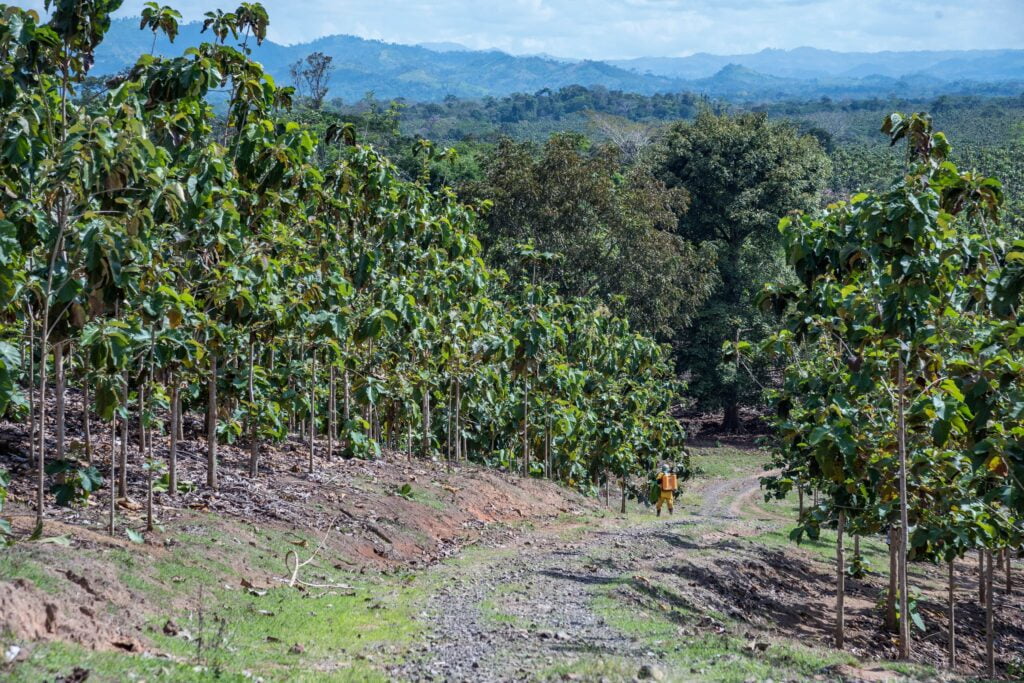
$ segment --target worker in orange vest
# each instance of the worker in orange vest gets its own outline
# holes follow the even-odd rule
[[[673,514],[674,498],[674,494],[678,488],[677,479],[677,475],[671,471],[671,469],[667,463],[663,463],[662,467],[656,478],[658,482],[660,490],[659,496],[656,503],[656,515],[660,516],[663,504],[667,504],[669,514]]]

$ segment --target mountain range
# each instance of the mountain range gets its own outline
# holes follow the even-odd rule
[[[698,54],[680,58],[651,58],[603,61],[561,59],[545,55],[517,56],[494,50],[481,51],[450,43],[427,43],[419,46],[394,44],[346,35],[331,35],[304,44],[284,45],[268,41],[253,47],[253,55],[279,83],[289,83],[289,65],[317,50],[333,57],[329,97],[351,102],[372,91],[380,99],[404,98],[411,101],[437,101],[449,96],[476,98],[580,85],[643,94],[689,91],[727,100],[746,102],[801,98],[928,97],[941,94],[1013,95],[1024,93],[1024,50],[845,53],[808,48],[729,55]],[[116,20],[96,56],[95,74],[111,74],[131,65],[140,54],[148,53],[153,45],[152,33],[138,30],[138,19]],[[202,34],[200,23],[183,24],[174,45],[159,35],[154,52],[172,56],[210,37]]]

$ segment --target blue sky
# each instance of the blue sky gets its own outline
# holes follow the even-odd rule
[[[345,33],[400,43],[456,42],[475,49],[496,48],[517,54],[540,53],[579,58],[623,58],[645,56],[682,56],[698,52],[725,54],[752,52],[768,47],[781,48],[808,46],[845,51],[1000,48],[1024,48],[1024,0],[289,0],[263,0],[271,16],[270,38],[283,43],[305,42],[326,34]],[[160,0],[179,9],[187,19],[198,18],[218,2],[195,0]],[[144,0],[126,0],[120,15],[137,15]],[[226,0],[219,3],[224,10],[237,4]],[[27,3],[41,8],[42,2]]]

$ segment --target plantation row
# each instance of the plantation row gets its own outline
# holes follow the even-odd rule
[[[206,413],[208,487],[218,486],[218,443],[239,441],[250,448],[250,475],[259,476],[261,444],[301,431],[309,445],[308,468],[315,453],[367,457],[390,444],[431,458],[472,459],[585,488],[611,476],[624,478],[662,457],[683,459],[681,428],[668,412],[675,390],[664,349],[590,301],[562,299],[545,287],[485,266],[474,231],[478,215],[447,191],[431,192],[420,183],[403,181],[392,164],[369,148],[355,145],[352,128],[333,125],[321,139],[286,118],[292,89],[277,87],[248,56],[248,44],[264,39],[268,16],[258,4],[243,3],[234,13],[210,12],[205,25],[213,40],[172,60],[145,55],[99,97],[81,98],[76,89],[86,74],[119,0],[57,0],[45,24],[34,12],[0,5],[0,335],[0,412],[30,424],[40,526],[50,500],[46,472],[60,472],[61,500],[85,496],[98,485],[98,465],[119,488],[110,497],[110,530],[115,530],[115,497],[126,495],[129,420],[141,424],[138,447],[151,476],[167,468],[170,492],[176,491],[176,447],[185,413]],[[78,388],[83,398],[84,453],[72,452],[64,430],[66,390]],[[143,27],[174,37],[178,13],[151,3],[143,14]],[[520,251],[525,266],[556,258],[524,244]],[[227,100],[227,116],[218,118],[208,100],[215,92]]]
[[[891,557],[886,623],[899,633],[901,658],[909,657],[915,597],[907,573],[908,560],[949,563],[949,665],[956,662],[954,559],[980,552],[979,594],[987,606],[988,674],[994,676],[993,558],[1018,552],[1024,541],[1024,340],[1021,311],[1024,282],[1024,242],[999,238],[1003,188],[995,179],[960,170],[947,160],[952,147],[943,134],[933,132],[929,116],[892,114],[882,128],[893,144],[907,141],[906,172],[885,192],[857,195],[820,213],[784,219],[781,225],[787,254],[798,282],[766,290],[763,303],[785,313],[786,326],[765,343],[765,350],[789,360],[781,388],[774,391],[776,440],[774,464],[782,473],[764,480],[770,492],[781,497],[793,490],[820,492],[820,503],[803,509],[793,538],[817,537],[823,527],[837,528],[837,645],[842,648],[845,559],[844,535],[888,534]]]

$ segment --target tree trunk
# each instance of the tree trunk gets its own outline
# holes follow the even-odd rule
[[[421,447],[423,459],[429,459],[430,455],[431,423],[430,402],[429,388],[424,387],[422,400],[423,402],[423,431]]]
[[[722,431],[729,433],[736,433],[740,431],[741,423],[738,403],[734,396],[730,396],[736,392],[732,391],[727,398],[723,410]]]
[[[904,362],[901,351],[898,361],[897,373],[898,395],[897,431],[899,460],[900,514],[900,550],[898,558],[900,611],[899,648],[901,659],[908,660],[911,652],[907,563],[909,547],[909,533],[907,480],[908,476],[907,465],[905,413],[905,399],[906,387]]]
[[[177,401],[177,410],[176,414],[177,418],[177,424],[174,426],[177,431],[177,438],[179,442],[184,440],[184,434],[183,425],[184,421],[181,400],[180,389],[176,378],[175,383],[175,394]]]
[[[1003,551],[1003,556],[1005,563],[1005,577],[1006,595],[1012,595],[1013,590],[1012,581],[1012,577],[1011,554],[1009,548],[1005,548]]]
[[[407,428],[406,449],[407,459],[412,462],[413,456],[413,428],[411,416],[407,421]]]
[[[350,377],[348,369],[346,368],[343,374],[344,393],[343,400],[343,416],[345,423],[348,423],[351,418],[351,396]]]
[[[311,365],[311,378],[309,392],[309,417],[310,421],[309,430],[309,450],[308,473],[314,472],[315,436],[316,429],[315,406],[316,368],[316,353],[314,349],[312,354]]]
[[[90,415],[90,394],[88,377],[84,377],[82,384],[83,400],[82,404],[81,417],[86,455],[87,463],[93,465],[93,447],[91,434]]]
[[[456,447],[455,458],[458,463],[464,459],[464,452],[462,446],[461,423],[461,386],[460,382],[457,378],[455,381],[455,439]]]
[[[523,468],[523,476],[528,477],[530,472],[529,467],[529,443],[528,439],[529,415],[529,380],[527,376],[524,385],[524,411],[522,429]]]
[[[207,432],[207,486],[215,490],[218,486],[217,467],[217,436],[216,432],[217,422],[217,354],[210,353],[210,366],[208,379]]]
[[[995,675],[994,652],[994,596],[992,591],[993,581],[993,554],[991,550],[985,550],[985,561],[986,565],[985,578],[986,594],[987,598],[985,622],[986,642],[986,675],[993,679]]]
[[[452,456],[452,424],[453,402],[453,387],[449,382],[446,416],[446,460],[450,463]]]
[[[147,519],[146,532],[153,532],[153,466],[151,448],[151,440],[150,442],[150,450],[145,454],[147,462],[146,464],[147,480]]]
[[[841,510],[838,515],[836,548],[837,566],[836,620],[835,640],[837,649],[843,649],[845,637],[845,616],[844,612],[845,592],[845,558],[844,537],[846,517],[845,511]]]
[[[111,422],[110,465],[110,499],[108,529],[111,536],[115,534],[115,512],[117,495],[115,485],[117,474],[117,455],[116,451],[117,431],[117,419],[116,414],[112,418]]]
[[[804,512],[804,493],[802,484],[799,481],[797,486],[798,496],[798,519],[802,519]]]
[[[171,383],[171,419],[168,455],[169,460],[168,481],[169,479],[168,491],[169,495],[176,495],[177,491],[177,461],[178,427],[180,420],[180,403],[179,388],[177,379],[172,374]]]
[[[58,459],[64,459],[66,454],[65,403],[66,384],[65,371],[65,346],[63,342],[54,346],[55,411],[54,415],[56,426],[56,454]]]
[[[949,560],[948,565],[948,641],[947,664],[950,670],[955,669],[956,659],[955,594],[955,583],[954,560]]]
[[[30,429],[30,441],[33,445],[35,451],[37,468],[36,487],[36,528],[42,529],[44,512],[45,462],[45,376],[44,369],[46,362],[45,338],[41,344],[38,390],[35,390],[35,329],[33,317],[30,328],[30,413],[35,420],[36,412],[34,403],[37,398],[39,406],[38,421],[32,425],[38,429]],[[35,431],[38,431],[38,443],[35,439]]]
[[[550,436],[550,424],[551,420],[549,416],[547,425],[545,429],[544,438],[544,444],[545,450],[544,454],[545,462],[545,475],[549,480],[552,479],[552,466],[551,459]]]
[[[979,549],[978,554],[978,573],[979,595],[979,605],[985,605],[987,597],[985,578],[985,555],[984,550]]]
[[[898,589],[898,555],[899,549],[898,530],[894,527],[890,527],[889,532],[889,583],[886,608],[886,627],[891,631],[895,632],[898,627],[896,604]]]
[[[334,450],[336,438],[336,420],[337,416],[336,409],[336,367],[334,363],[330,364],[329,386],[328,423],[327,437],[328,437],[327,457],[332,458],[334,454]]]
[[[138,425],[139,429],[138,440],[138,450],[140,459],[145,459],[147,450],[146,445],[145,405],[145,394],[146,386],[145,382],[140,382],[138,393]]]
[[[249,443],[249,477],[256,477],[258,473],[259,455],[259,445],[257,437],[257,421],[254,414],[256,409],[254,386],[255,346],[255,338],[251,333],[249,347],[248,374],[248,383],[247,390],[250,407],[247,414]]]
[[[626,478],[624,475],[621,480],[621,494],[620,513],[625,515],[626,511]]]
[[[125,419],[121,420],[120,427],[121,425],[120,459],[118,465],[118,487],[119,497],[127,497],[127,469],[128,455],[129,423],[127,416],[129,390],[128,386],[129,380],[127,370],[123,374],[122,399],[122,405],[126,411],[125,415]]]

